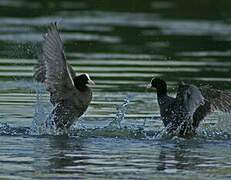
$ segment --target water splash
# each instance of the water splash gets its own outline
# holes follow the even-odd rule
[[[223,133],[224,132],[230,133],[231,131],[231,120],[230,122],[231,118],[231,115],[228,113],[219,113],[218,118],[219,116],[218,121],[216,124],[217,128],[222,129]]]
[[[117,107],[117,111],[115,119],[109,123],[109,127],[113,127],[121,129],[123,128],[121,123],[123,122],[121,121],[124,121],[125,116],[127,109],[127,107],[132,99],[134,98],[134,95],[127,95],[124,99],[122,104],[121,105]]]
[[[15,136],[28,135],[29,133],[29,128],[27,127],[13,127],[6,123],[0,123],[0,135],[3,136],[9,135],[10,136]]]
[[[36,93],[36,101],[34,117],[32,123],[31,129],[30,130],[30,134],[33,135],[43,135],[47,134],[51,135],[55,134],[55,129],[51,118],[49,118],[49,112],[46,110],[51,108],[48,107],[48,109],[42,102],[42,98],[44,93],[45,95],[45,90],[44,86],[40,86],[39,83],[36,83],[35,89]]]
[[[218,118],[217,122],[213,123],[207,123],[200,125],[198,129],[197,128],[197,133],[199,137],[209,139],[230,139],[231,137],[231,120],[230,122],[231,117],[229,113],[217,112],[216,117]]]
[[[227,140],[231,138],[231,132],[230,134],[231,128],[231,123],[230,119],[231,117],[229,113],[217,112],[215,116],[216,116],[216,121],[212,123],[211,122],[207,123],[206,122],[206,118],[204,121],[196,130],[195,135],[187,136],[184,138],[202,139],[207,140],[205,139],[218,140]],[[163,129],[153,138],[160,138],[169,139],[181,138],[181,135],[179,135],[179,131],[181,128],[181,126],[178,127],[174,133],[168,133],[168,125],[167,127],[163,127]],[[186,125],[190,126],[190,123]]]

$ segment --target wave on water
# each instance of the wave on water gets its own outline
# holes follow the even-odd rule
[[[75,128],[70,130],[67,135],[71,137],[89,138],[92,137],[114,138],[118,138],[141,139],[156,140],[167,139],[182,139],[184,138],[179,138],[175,136],[173,137],[168,136],[163,129],[161,130],[157,129],[149,130],[145,130],[139,126],[122,126],[121,128],[108,126],[104,126],[106,127],[88,128],[85,127],[76,129]],[[15,127],[9,124],[5,123],[0,123],[0,136],[35,136],[40,137],[40,136],[44,137],[49,136],[63,135],[65,134],[60,134],[53,132],[53,135],[50,130],[44,129],[44,125],[38,124],[33,124],[32,127]],[[216,140],[231,140],[231,133],[223,129],[217,127],[209,126],[207,127],[202,127],[198,129],[198,133],[193,139]]]
[[[9,124],[5,123],[0,123],[0,135],[19,136],[24,135],[33,136],[62,135],[64,134],[69,136],[84,137],[84,138],[91,137],[130,138],[141,139],[173,139],[177,137],[169,137],[166,133],[165,128],[157,127],[151,130],[146,128],[147,127],[146,123],[147,119],[144,119],[144,123],[141,125],[134,124],[130,125],[127,125],[125,116],[130,104],[134,97],[134,95],[129,94],[124,98],[122,103],[117,108],[116,117],[103,127],[91,128],[83,125],[80,127],[73,126],[68,132],[56,132],[52,122],[49,115],[51,109],[51,105],[47,106],[48,103],[45,104],[42,100],[43,95],[46,93],[45,87],[39,83],[19,82],[21,83],[17,83],[1,85],[0,89],[2,90],[11,88],[15,88],[15,84],[19,88],[29,88],[34,91],[36,91],[37,96],[36,97],[35,111],[34,116],[31,127],[14,127]],[[215,123],[210,123],[202,124],[197,131],[197,135],[193,138],[202,139],[220,139],[222,140],[231,138],[231,128],[230,115],[228,114],[220,113],[215,116],[218,117],[218,122],[214,124]],[[82,116],[77,123],[79,124],[80,121],[84,123],[85,116]]]

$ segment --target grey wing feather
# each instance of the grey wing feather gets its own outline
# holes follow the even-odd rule
[[[42,55],[40,55],[39,54],[37,63],[34,67],[34,73],[33,77],[34,77],[36,81],[44,83],[42,82],[44,82],[46,78],[45,79],[46,75],[46,69],[45,65],[44,56]]]
[[[203,87],[200,87],[200,90],[203,96],[205,101],[204,105],[199,106],[194,114],[193,118],[194,120],[194,124],[196,127],[198,126],[200,121],[208,114],[217,110],[225,112],[231,112],[231,93],[229,92],[213,89],[207,86]]]
[[[201,94],[197,87],[193,85],[187,84],[183,82],[181,82],[178,84],[178,88],[176,96],[177,105],[186,107],[187,110],[191,112],[200,102],[202,98],[200,96]]]
[[[33,76],[35,80],[42,83],[45,82],[46,78],[46,73],[45,58],[43,55],[41,55],[38,57],[38,61],[34,68],[34,74]],[[70,71],[71,76],[73,79],[76,75],[75,71],[74,70],[70,64],[68,62],[67,65]]]
[[[217,110],[225,112],[231,112],[231,93],[229,92],[218,90],[207,87],[201,87],[200,89],[202,94],[205,99],[210,105],[210,111],[212,112]]]
[[[48,91],[50,91],[53,95],[55,100],[58,101],[64,99],[68,91],[70,92],[75,89],[73,81],[70,70],[66,62],[65,56],[64,55],[63,44],[58,31],[56,24],[51,24],[51,26],[46,36],[45,37],[45,41],[43,45],[43,53],[46,71],[46,75],[45,76],[46,80],[45,82],[47,86]]]
[[[67,64],[68,69],[69,67],[70,74],[72,78],[73,80],[76,75],[76,73],[72,67],[68,62]]]

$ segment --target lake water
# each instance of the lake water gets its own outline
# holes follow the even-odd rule
[[[229,115],[218,112],[212,114],[205,119],[198,130],[198,134],[194,139],[167,138],[160,134],[163,128],[159,113],[155,92],[147,91],[145,87],[153,76],[160,76],[168,81],[170,94],[174,95],[177,82],[181,80],[198,84],[208,84],[220,89],[231,90],[231,22],[231,1],[226,0],[216,1],[209,0],[197,1],[165,0],[153,1],[149,0],[141,1],[136,0],[116,1],[109,0],[105,1],[82,0],[76,1],[30,0],[0,0],[0,145],[0,179],[154,179],[231,179],[231,123]],[[50,109],[49,97],[41,84],[36,84],[32,79],[34,65],[41,46],[42,36],[46,31],[49,23],[58,21],[65,47],[66,56],[77,72],[88,72],[97,85],[93,88],[93,101],[85,114],[72,128],[69,136],[42,135],[43,129],[33,122],[46,116]],[[38,130],[31,134],[31,130]]]

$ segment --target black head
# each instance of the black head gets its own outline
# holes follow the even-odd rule
[[[73,80],[76,88],[81,91],[85,91],[88,87],[88,85],[93,85],[95,84],[90,78],[88,74],[83,74],[76,76]]]
[[[157,89],[157,93],[162,94],[167,94],[167,85],[165,81],[159,78],[153,78],[150,83],[149,87],[151,88],[155,88]]]

